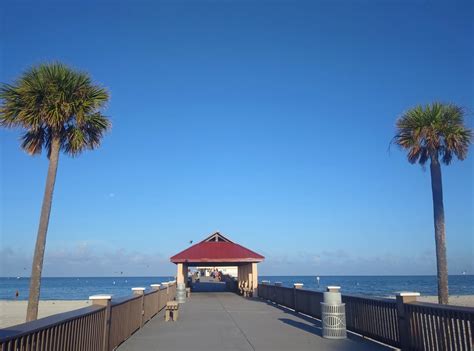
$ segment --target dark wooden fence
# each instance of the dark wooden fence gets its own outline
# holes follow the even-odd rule
[[[167,287],[163,287],[159,290],[153,290],[143,294],[117,300],[113,300],[104,305],[94,305],[69,312],[59,314],[0,330],[0,351],[110,351],[114,349],[129,337],[155,315],[165,306],[167,301],[174,300],[176,295],[176,284],[172,283]]]
[[[1,351],[33,350],[43,351],[56,350],[60,351],[65,350],[83,351],[81,350],[102,351],[103,336],[104,330],[104,323],[106,311],[106,307],[90,306],[78,310],[59,314],[2,330],[0,342],[0,347]]]
[[[474,350],[474,308],[466,308],[425,303],[417,302],[404,305],[408,323],[409,333],[411,337],[409,340],[409,350],[431,350],[435,351],[454,350]]]
[[[347,329],[354,332],[392,346],[411,351],[474,351],[474,308],[447,306],[417,302],[404,303],[393,299],[375,298],[347,295],[342,295],[342,300],[345,304]],[[321,320],[321,309],[320,304],[323,300],[323,293],[314,291],[284,287],[267,284],[260,284],[258,288],[259,297],[316,318]]]
[[[346,306],[346,325],[348,329],[357,333],[396,347],[400,347],[399,325],[397,311],[397,302],[393,299],[373,298],[369,298],[347,295],[343,295],[342,299]]]

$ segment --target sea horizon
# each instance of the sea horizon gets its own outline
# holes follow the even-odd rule
[[[375,274],[359,274],[357,275],[349,274],[311,275],[297,274],[287,274],[283,275],[260,275],[259,278],[264,277],[332,277],[433,277],[438,276],[435,274],[389,274],[385,275]],[[117,275],[95,275],[97,276],[90,275],[58,276],[53,276],[43,275],[42,278],[110,278],[123,277],[132,278],[167,277],[174,279],[174,275]],[[14,279],[18,278],[25,279],[30,278],[30,276],[16,276],[0,276],[0,279]],[[474,276],[474,274],[449,274],[449,277],[462,276]]]
[[[388,275],[384,276],[376,275],[319,275],[319,283],[316,275],[263,275],[259,277],[259,282],[266,280],[272,284],[276,282],[281,282],[282,286],[292,287],[294,283],[304,283],[303,289],[318,291],[324,291],[326,286],[333,285],[341,286],[341,292],[347,294],[380,297],[394,297],[397,291],[415,291],[426,296],[437,296],[437,280],[436,275]],[[150,284],[166,282],[174,279],[173,276],[93,276],[89,277],[83,276],[73,277],[42,277],[41,300],[87,300],[91,295],[100,294],[110,294],[117,298],[121,297],[130,296],[132,287],[144,287],[150,290]],[[29,278],[0,277],[0,300],[27,300],[29,291]],[[450,295],[474,295],[474,275],[465,275],[449,275],[449,282]],[[19,296],[15,298],[18,290]]]

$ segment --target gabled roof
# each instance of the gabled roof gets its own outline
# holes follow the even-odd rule
[[[220,233],[219,232],[215,232],[202,241],[175,255],[170,258],[170,261],[174,263],[207,263],[249,262],[260,262],[264,260],[264,257],[240,245],[233,242]]]

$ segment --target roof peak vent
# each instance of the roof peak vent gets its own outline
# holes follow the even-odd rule
[[[214,233],[210,235],[210,236],[203,240],[203,242],[228,242],[232,243],[232,241],[227,238],[219,232],[218,231]]]

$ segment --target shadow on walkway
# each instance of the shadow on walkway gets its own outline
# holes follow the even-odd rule
[[[312,324],[311,326],[307,324],[295,321],[291,319],[285,318],[279,318],[280,321],[286,324],[321,337],[322,337],[322,323],[319,319],[298,313],[290,309],[271,302],[270,301],[261,299],[260,302],[270,306],[279,310],[286,314],[297,317],[300,319]],[[347,334],[347,339],[357,342],[370,340],[361,335],[348,331]],[[387,350],[393,350],[394,348],[387,346],[386,347]]]
[[[290,319],[286,318],[279,318],[280,321],[293,327],[298,328],[306,332],[308,332],[318,336],[322,336],[322,332],[320,327],[316,327],[315,325],[311,325]]]
[[[194,284],[193,282],[191,289],[193,293],[196,292],[196,293],[207,292],[225,292],[227,291],[226,284],[225,282],[195,282]]]
[[[381,351],[394,350],[355,335],[349,335],[348,339],[338,340],[329,340],[322,337],[321,325],[319,321],[266,301],[257,299],[243,298],[233,293],[194,293],[185,303],[180,305],[180,312],[178,322],[165,322],[163,316],[163,311],[135,333],[118,348],[119,351],[150,351],[157,350],[180,351],[327,351]],[[219,284],[205,282],[202,287],[215,289]]]

